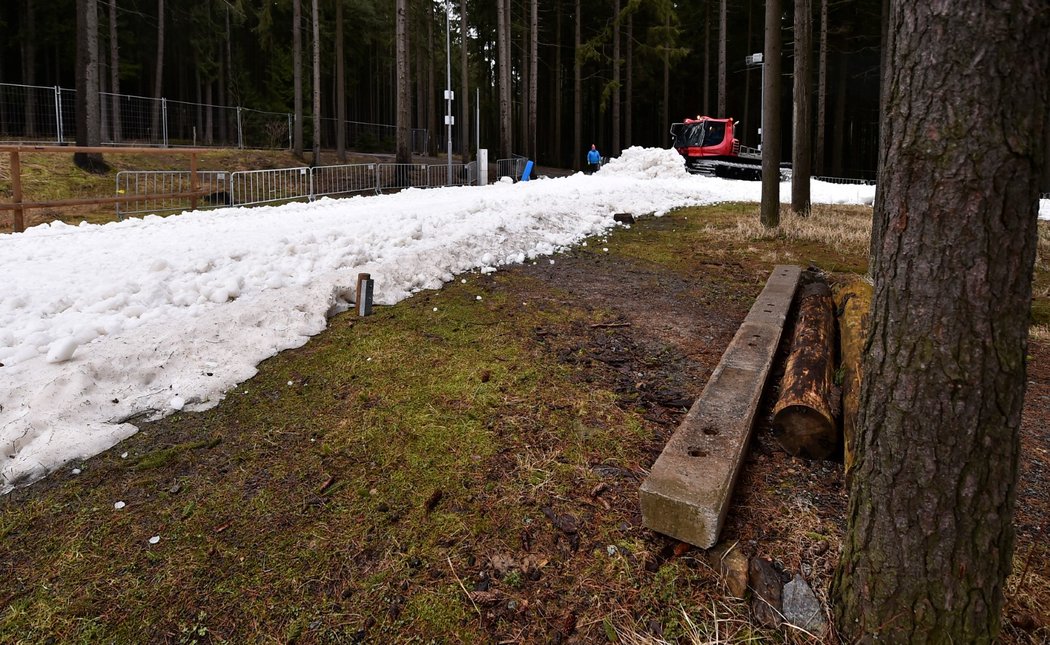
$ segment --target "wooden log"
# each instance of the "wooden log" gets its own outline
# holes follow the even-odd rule
[[[861,379],[861,362],[869,329],[870,312],[873,289],[872,284],[859,277],[844,284],[837,289],[834,296],[839,330],[842,395],[842,416],[844,459],[845,471],[848,476],[854,461],[855,451],[856,424],[859,405]]]
[[[774,408],[773,425],[774,435],[785,450],[795,456],[823,459],[832,455],[838,444],[838,434],[834,407],[834,314],[831,290],[825,282],[813,282],[799,291],[799,313],[781,387],[779,400]]]

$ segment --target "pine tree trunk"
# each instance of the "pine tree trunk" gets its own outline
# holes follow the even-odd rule
[[[396,159],[396,163],[405,164],[411,163],[412,154],[410,142],[411,132],[411,81],[409,69],[409,43],[407,5],[407,0],[396,0]]]
[[[1050,58],[1032,53],[1050,51],[1050,16],[1041,0],[971,0],[964,11],[894,0],[890,16],[885,128],[880,150],[881,173],[873,221],[873,245],[879,248],[873,268],[875,291],[867,353],[863,364],[857,458],[850,487],[847,534],[832,590],[839,631],[848,641],[900,643],[990,643],[998,636],[1006,575],[1011,572],[1020,424],[1024,391],[1031,285],[1036,247],[1038,177],[1045,161],[1046,106],[1050,100]],[[959,43],[978,44],[987,54],[979,57]]]
[[[529,48],[528,7],[527,3],[523,2],[523,16],[520,47],[521,57],[519,66],[521,82],[517,92],[514,96],[520,97],[520,108],[517,122],[520,129],[519,137],[520,145],[525,156],[530,156],[529,147],[530,135],[528,130],[529,122],[529,112],[528,90],[530,83]],[[513,3],[508,9],[508,21],[511,21]],[[513,111],[514,100],[511,104]]]
[[[612,136],[611,148],[609,152],[610,156],[618,156],[620,152],[621,136],[621,104],[620,100],[621,74],[621,65],[620,61],[621,45],[620,17],[621,5],[621,0],[614,0],[613,31],[613,55],[612,96],[611,100]]]
[[[28,85],[36,85],[36,40],[35,17],[35,0],[25,0],[24,7],[24,13],[25,23],[21,41],[22,57],[22,82]],[[33,92],[25,92],[25,136],[31,139],[37,137],[36,118],[37,106],[33,103]]]
[[[796,215],[808,216],[810,212],[810,188],[812,152],[810,94],[810,86],[812,47],[812,8],[810,0],[795,0],[794,23],[795,39],[794,48],[793,101],[792,191],[792,209]]]
[[[312,0],[312,37],[313,59],[313,104],[312,108],[313,116],[313,164],[318,166],[320,162],[321,134],[321,83],[320,60],[319,13],[318,0]]]
[[[573,169],[577,171],[581,170],[581,158],[583,145],[582,140],[582,85],[581,50],[582,41],[581,36],[582,11],[581,0],[576,0],[575,5],[574,60],[574,104],[573,108],[574,120],[574,134]]]
[[[80,146],[100,146],[99,72],[97,0],[77,0],[76,73],[76,144]],[[88,170],[101,170],[102,156],[96,154],[74,153],[74,160],[77,165]]]
[[[847,53],[843,53],[839,58],[838,74],[835,101],[835,108],[832,135],[832,149],[831,170],[833,175],[840,177],[844,175],[844,151],[846,123],[846,108],[849,58]]]
[[[212,106],[213,100],[213,81],[208,80],[205,84],[204,89],[205,117],[204,143],[209,146],[213,144],[214,140],[214,119],[213,115],[214,111]]]
[[[562,39],[563,13],[561,0],[555,0],[556,7],[555,67],[553,80],[554,86],[554,119],[553,164],[560,168],[564,162],[563,127],[563,91]]]
[[[828,38],[828,0],[821,0],[821,21],[819,51],[816,140],[814,154],[814,171],[817,176],[824,175],[826,119],[826,109],[827,87],[826,79],[827,73]]]
[[[335,0],[336,8],[335,55],[336,73],[336,153],[338,161],[346,163],[346,110],[344,45],[343,22],[343,0]]]
[[[471,113],[470,108],[468,47],[469,39],[468,35],[469,26],[466,0],[460,0],[460,33],[461,37],[460,50],[461,77],[459,130],[462,149],[462,163],[468,163],[473,157],[473,130],[471,126]]]
[[[671,123],[669,109],[670,92],[669,88],[670,84],[670,43],[665,42],[663,46],[663,82],[662,111],[661,128],[669,128]],[[665,15],[664,24],[665,34],[670,34],[670,11]]]
[[[718,112],[716,116],[719,118],[726,118],[727,102],[726,92],[727,72],[727,0],[721,0],[719,12],[719,40],[718,83],[718,99],[717,104]]]
[[[292,0],[293,14],[292,24],[293,44],[293,71],[294,105],[293,151],[297,157],[302,158],[304,150],[303,131],[303,115],[302,74],[301,0]]]
[[[634,15],[633,10],[628,16],[626,42],[627,47],[625,73],[626,73],[626,81],[624,127],[624,147],[629,148],[632,144],[633,96],[633,45]]]
[[[711,13],[710,9],[712,0],[707,0],[704,5],[704,44],[703,63],[704,67],[703,78],[703,94],[702,107],[704,115],[710,115],[710,33]]]
[[[499,71],[500,150],[500,158],[509,158],[512,152],[512,144],[513,136],[512,129],[511,96],[510,29],[509,4],[508,0],[496,0],[497,4]]]
[[[766,0],[765,25],[765,43],[763,65],[764,100],[762,122],[762,170],[761,223],[768,228],[776,228],[779,224],[779,197],[781,145],[780,86],[782,37],[781,32],[781,0]]]
[[[428,132],[441,133],[441,137],[435,137],[433,141],[446,141],[446,129],[439,127],[438,113],[436,98],[436,82],[435,55],[425,56],[428,62],[426,70],[425,85],[422,76],[423,70],[421,65],[419,70],[421,77],[419,86],[420,90],[417,95],[417,100],[422,114],[426,116],[425,122]],[[434,31],[435,18],[433,4],[426,5],[425,14],[427,25],[427,47],[430,52],[435,52]],[[438,148],[428,145],[428,154],[434,154]],[[422,48],[417,47],[423,57]]]
[[[151,138],[155,141],[163,139],[161,119],[162,115],[162,108],[161,104],[163,85],[164,48],[165,30],[165,19],[164,0],[157,0],[158,20],[157,24],[156,59],[153,94],[152,121]]]
[[[530,45],[531,49],[530,58],[529,87],[528,91],[529,101],[529,123],[528,127],[529,135],[529,158],[535,160],[537,156],[537,136],[538,122],[537,113],[538,107],[539,37],[538,0],[531,0],[530,29]]]
[[[111,140],[115,143],[119,143],[122,139],[122,126],[119,96],[120,89],[118,25],[117,20],[117,0],[110,0],[109,7],[109,28],[110,90],[111,94],[110,101],[110,120],[112,127],[112,135]]]

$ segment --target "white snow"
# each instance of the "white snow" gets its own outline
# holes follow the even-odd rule
[[[325,328],[329,316],[351,308],[358,273],[367,272],[375,281],[375,303],[391,305],[420,290],[437,288],[465,271],[535,260],[615,227],[614,213],[661,215],[676,207],[727,201],[759,201],[760,183],[688,176],[674,150],[630,148],[593,175],[468,187],[406,191],[396,194],[263,207],[191,212],[166,218],[151,216],[103,225],[55,223],[33,227],[23,233],[0,236],[0,365],[0,493],[43,476],[65,463],[99,453],[137,431],[128,418],[158,418],[177,410],[201,410],[216,405],[227,391],[254,375],[259,362],[285,349],[297,347]],[[826,203],[872,203],[875,187],[813,182],[813,201]],[[782,202],[790,199],[790,184],[781,185]]]

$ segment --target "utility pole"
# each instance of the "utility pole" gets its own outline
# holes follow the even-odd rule
[[[446,106],[446,112],[445,121],[447,129],[447,139],[446,143],[447,155],[447,185],[451,186],[453,182],[452,161],[452,127],[454,120],[452,113],[452,108],[453,92],[451,88],[450,28],[450,9],[448,0],[445,1],[446,24],[446,88],[445,92]]]

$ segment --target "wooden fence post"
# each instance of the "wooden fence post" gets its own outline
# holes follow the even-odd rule
[[[13,211],[13,232],[24,232],[24,212],[22,207],[20,206],[23,200],[20,173],[20,159],[18,150],[10,152],[10,167],[13,197],[13,203],[16,205]]]

